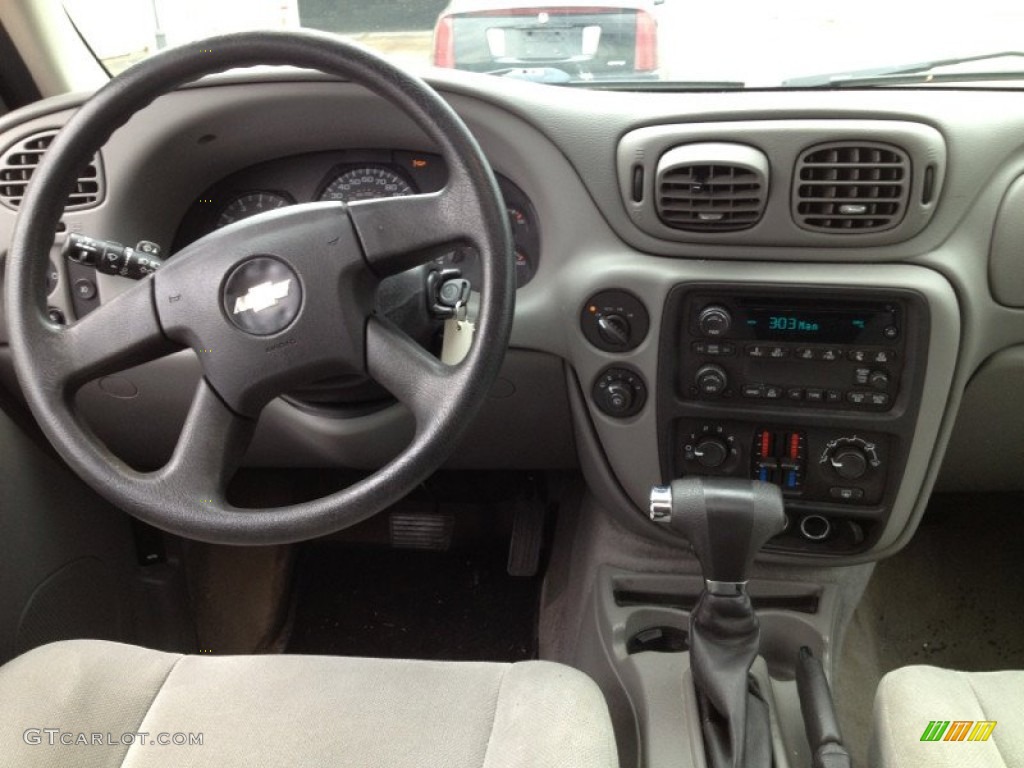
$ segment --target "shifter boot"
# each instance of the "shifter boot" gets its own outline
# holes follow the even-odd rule
[[[690,630],[690,662],[699,704],[707,759],[710,768],[772,768],[770,725],[767,704],[750,684],[749,670],[758,652],[759,624],[747,594],[725,596],[715,595],[705,591],[691,615]]]

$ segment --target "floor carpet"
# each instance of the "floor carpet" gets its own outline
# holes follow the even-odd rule
[[[913,540],[902,552],[878,564],[847,634],[841,654],[835,689],[841,724],[857,766],[866,766],[874,690],[887,671],[909,664],[923,664],[972,671],[1024,668],[1024,495],[938,495],[932,501]]]
[[[535,657],[540,578],[513,578],[506,574],[507,548],[490,546],[447,553],[319,543],[307,546],[301,554],[298,569],[298,595],[288,653],[427,659],[516,661]]]

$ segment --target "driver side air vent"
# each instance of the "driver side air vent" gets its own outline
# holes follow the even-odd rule
[[[54,129],[32,134],[5,150],[0,158],[0,203],[9,208],[16,209],[20,206],[29,182],[34,172],[58,131]],[[105,182],[99,153],[81,172],[74,188],[69,196],[65,210],[72,211],[94,207],[102,201],[105,193]]]
[[[656,206],[659,217],[670,228],[696,232],[724,232],[748,229],[759,221],[763,213],[767,195],[769,172],[768,159],[762,152],[746,145],[722,143],[700,143],[676,147],[663,154],[657,166],[656,183]]]
[[[906,211],[911,179],[911,165],[907,153],[896,146],[871,142],[836,142],[816,146],[804,151],[797,160],[792,203],[794,220],[804,229],[842,233],[869,232],[889,229],[900,223]]]

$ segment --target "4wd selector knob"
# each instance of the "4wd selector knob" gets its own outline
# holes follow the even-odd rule
[[[694,448],[693,454],[700,465],[706,468],[712,469],[720,467],[725,463],[729,455],[729,448],[725,441],[720,438],[714,437],[704,437],[698,442]]]
[[[704,395],[717,395],[722,394],[728,385],[728,376],[725,370],[720,366],[712,364],[707,364],[698,369],[695,375],[695,384],[700,393]]]
[[[704,308],[699,314],[697,322],[700,332],[707,337],[716,338],[724,336],[731,327],[732,317],[729,311],[724,307],[717,305],[712,305]]]
[[[846,446],[838,449],[830,459],[830,463],[837,474],[843,479],[854,480],[861,478],[866,472],[868,468],[868,459],[864,452],[859,448],[851,446]]]

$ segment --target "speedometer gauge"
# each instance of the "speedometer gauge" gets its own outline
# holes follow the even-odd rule
[[[295,201],[284,193],[257,191],[243,194],[235,198],[222,209],[216,221],[216,228],[220,228],[263,212],[289,206]]]
[[[379,166],[368,166],[345,171],[332,180],[324,189],[318,199],[322,201],[335,201],[350,202],[369,199],[404,196],[415,194],[414,188],[401,176],[387,167]]]

